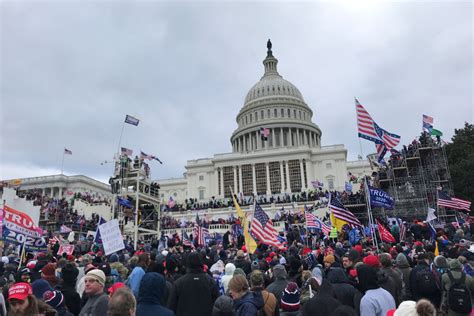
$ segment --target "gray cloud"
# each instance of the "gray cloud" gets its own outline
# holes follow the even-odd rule
[[[63,147],[71,149],[74,155],[65,157],[65,174],[84,174],[104,180],[111,172],[111,165],[100,166],[101,161],[110,160],[116,150],[125,113],[141,118],[140,127],[126,126],[122,142],[124,146],[159,156],[166,164],[151,166],[155,178],[180,177],[188,160],[231,151],[229,137],[236,126],[235,119],[249,88],[262,76],[267,37],[272,39],[281,74],[298,87],[314,112],[313,121],[322,128],[324,145],[344,143],[349,151],[349,158],[354,159],[359,152],[353,97],[357,96],[383,129],[402,135],[402,142],[410,142],[421,130],[421,114],[434,116],[436,127],[443,131],[447,139],[466,121],[473,122],[472,75],[472,2],[394,2],[355,7],[348,2],[288,3],[263,3],[107,2],[1,2],[1,179],[59,172]],[[374,149],[372,143],[361,141],[365,155]]]

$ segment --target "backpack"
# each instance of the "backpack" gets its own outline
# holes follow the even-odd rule
[[[470,313],[472,308],[471,294],[465,283],[466,278],[466,274],[462,273],[461,279],[455,280],[451,272],[447,272],[448,276],[451,282],[451,285],[448,291],[447,301],[449,309],[455,312],[460,313]]]
[[[436,282],[435,278],[433,274],[429,268],[425,268],[420,270],[416,273],[416,291],[423,295],[423,294],[426,295],[433,294],[438,290],[438,286]]]

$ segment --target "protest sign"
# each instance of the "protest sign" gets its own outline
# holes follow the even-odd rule
[[[108,255],[118,251],[124,249],[125,247],[121,233],[119,228],[118,219],[114,219],[110,221],[100,225],[98,227],[102,241],[103,246],[105,255]]]
[[[74,245],[65,245],[61,244],[58,250],[57,254],[61,256],[64,252],[65,253],[68,255],[72,255],[74,250]]]
[[[27,214],[14,209],[5,205],[4,204],[3,215],[2,236],[4,241],[13,243],[19,245],[25,245],[25,250],[32,252],[47,251],[47,244],[42,236],[43,233],[41,229],[35,225],[32,219]]]

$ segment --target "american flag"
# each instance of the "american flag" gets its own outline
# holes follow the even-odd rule
[[[400,229],[399,231],[400,237],[399,235],[400,241],[405,241],[406,235],[406,233],[407,229],[405,224],[401,218],[397,218],[397,222]]]
[[[381,240],[385,242],[391,243],[395,243],[396,241],[394,237],[389,231],[387,228],[386,228],[377,220],[378,229]]]
[[[128,156],[132,156],[133,154],[133,150],[123,147],[121,147],[121,153],[126,155]]]
[[[272,222],[268,216],[263,210],[260,205],[256,202],[255,207],[254,218],[251,223],[251,230],[252,234],[264,244],[276,247],[280,249],[285,249],[285,248],[278,238],[279,234],[274,227]]]
[[[328,206],[329,208],[332,212],[335,218],[342,220],[346,222],[352,226],[357,226],[363,228],[363,226],[361,223],[354,214],[347,209],[345,207],[340,200],[336,197],[331,195],[330,198]]]
[[[208,228],[203,227],[196,224],[194,227],[193,232],[194,236],[196,236],[196,242],[197,246],[201,247],[205,245],[205,240],[208,236],[209,238],[209,232]]]
[[[471,202],[466,200],[459,199],[454,197],[450,197],[447,193],[442,191],[438,191],[438,200],[437,205],[440,206],[450,208],[467,212],[470,212],[471,204]]]
[[[373,120],[370,115],[360,103],[357,99],[355,100],[356,106],[358,129],[358,133],[359,137],[363,138],[368,140],[385,146],[389,150],[397,146],[400,141],[400,136],[395,134],[390,133],[379,127]]]
[[[61,243],[61,241],[57,236],[53,236],[55,237],[49,239],[48,243],[52,246],[53,246],[57,243]]]
[[[313,214],[306,212],[305,215],[307,228],[311,228],[320,229],[323,233],[324,235],[328,236],[331,230],[331,227],[322,221]]]
[[[422,125],[423,129],[429,132],[433,129],[433,125],[434,121],[433,117],[431,117],[427,115],[423,114],[422,121]]]
[[[189,247],[194,248],[194,246],[192,242],[190,240],[188,235],[185,230],[182,230],[182,241],[183,245]]]
[[[173,198],[170,196],[170,197],[167,204],[168,208],[172,209],[176,204]]]
[[[154,160],[158,161],[161,165],[162,164],[164,163],[157,157],[153,155],[149,155],[145,153],[142,150],[140,156],[141,159]]]
[[[64,154],[72,155],[72,151],[68,149],[64,148]]]
[[[130,115],[126,115],[125,122],[126,123],[136,126],[138,126],[139,122],[139,119],[136,118]]]

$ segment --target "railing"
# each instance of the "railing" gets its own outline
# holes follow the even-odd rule
[[[224,234],[228,231],[232,232],[232,225],[228,224],[211,224],[213,225],[209,225],[208,229],[211,236],[215,234],[216,233],[220,234]],[[163,229],[162,232],[166,235],[172,235],[176,233],[181,234],[184,230],[188,235],[193,233],[193,228],[191,227],[185,227],[187,228],[183,228]],[[275,229],[279,232],[283,232],[285,228],[285,222],[274,222],[273,224]]]

